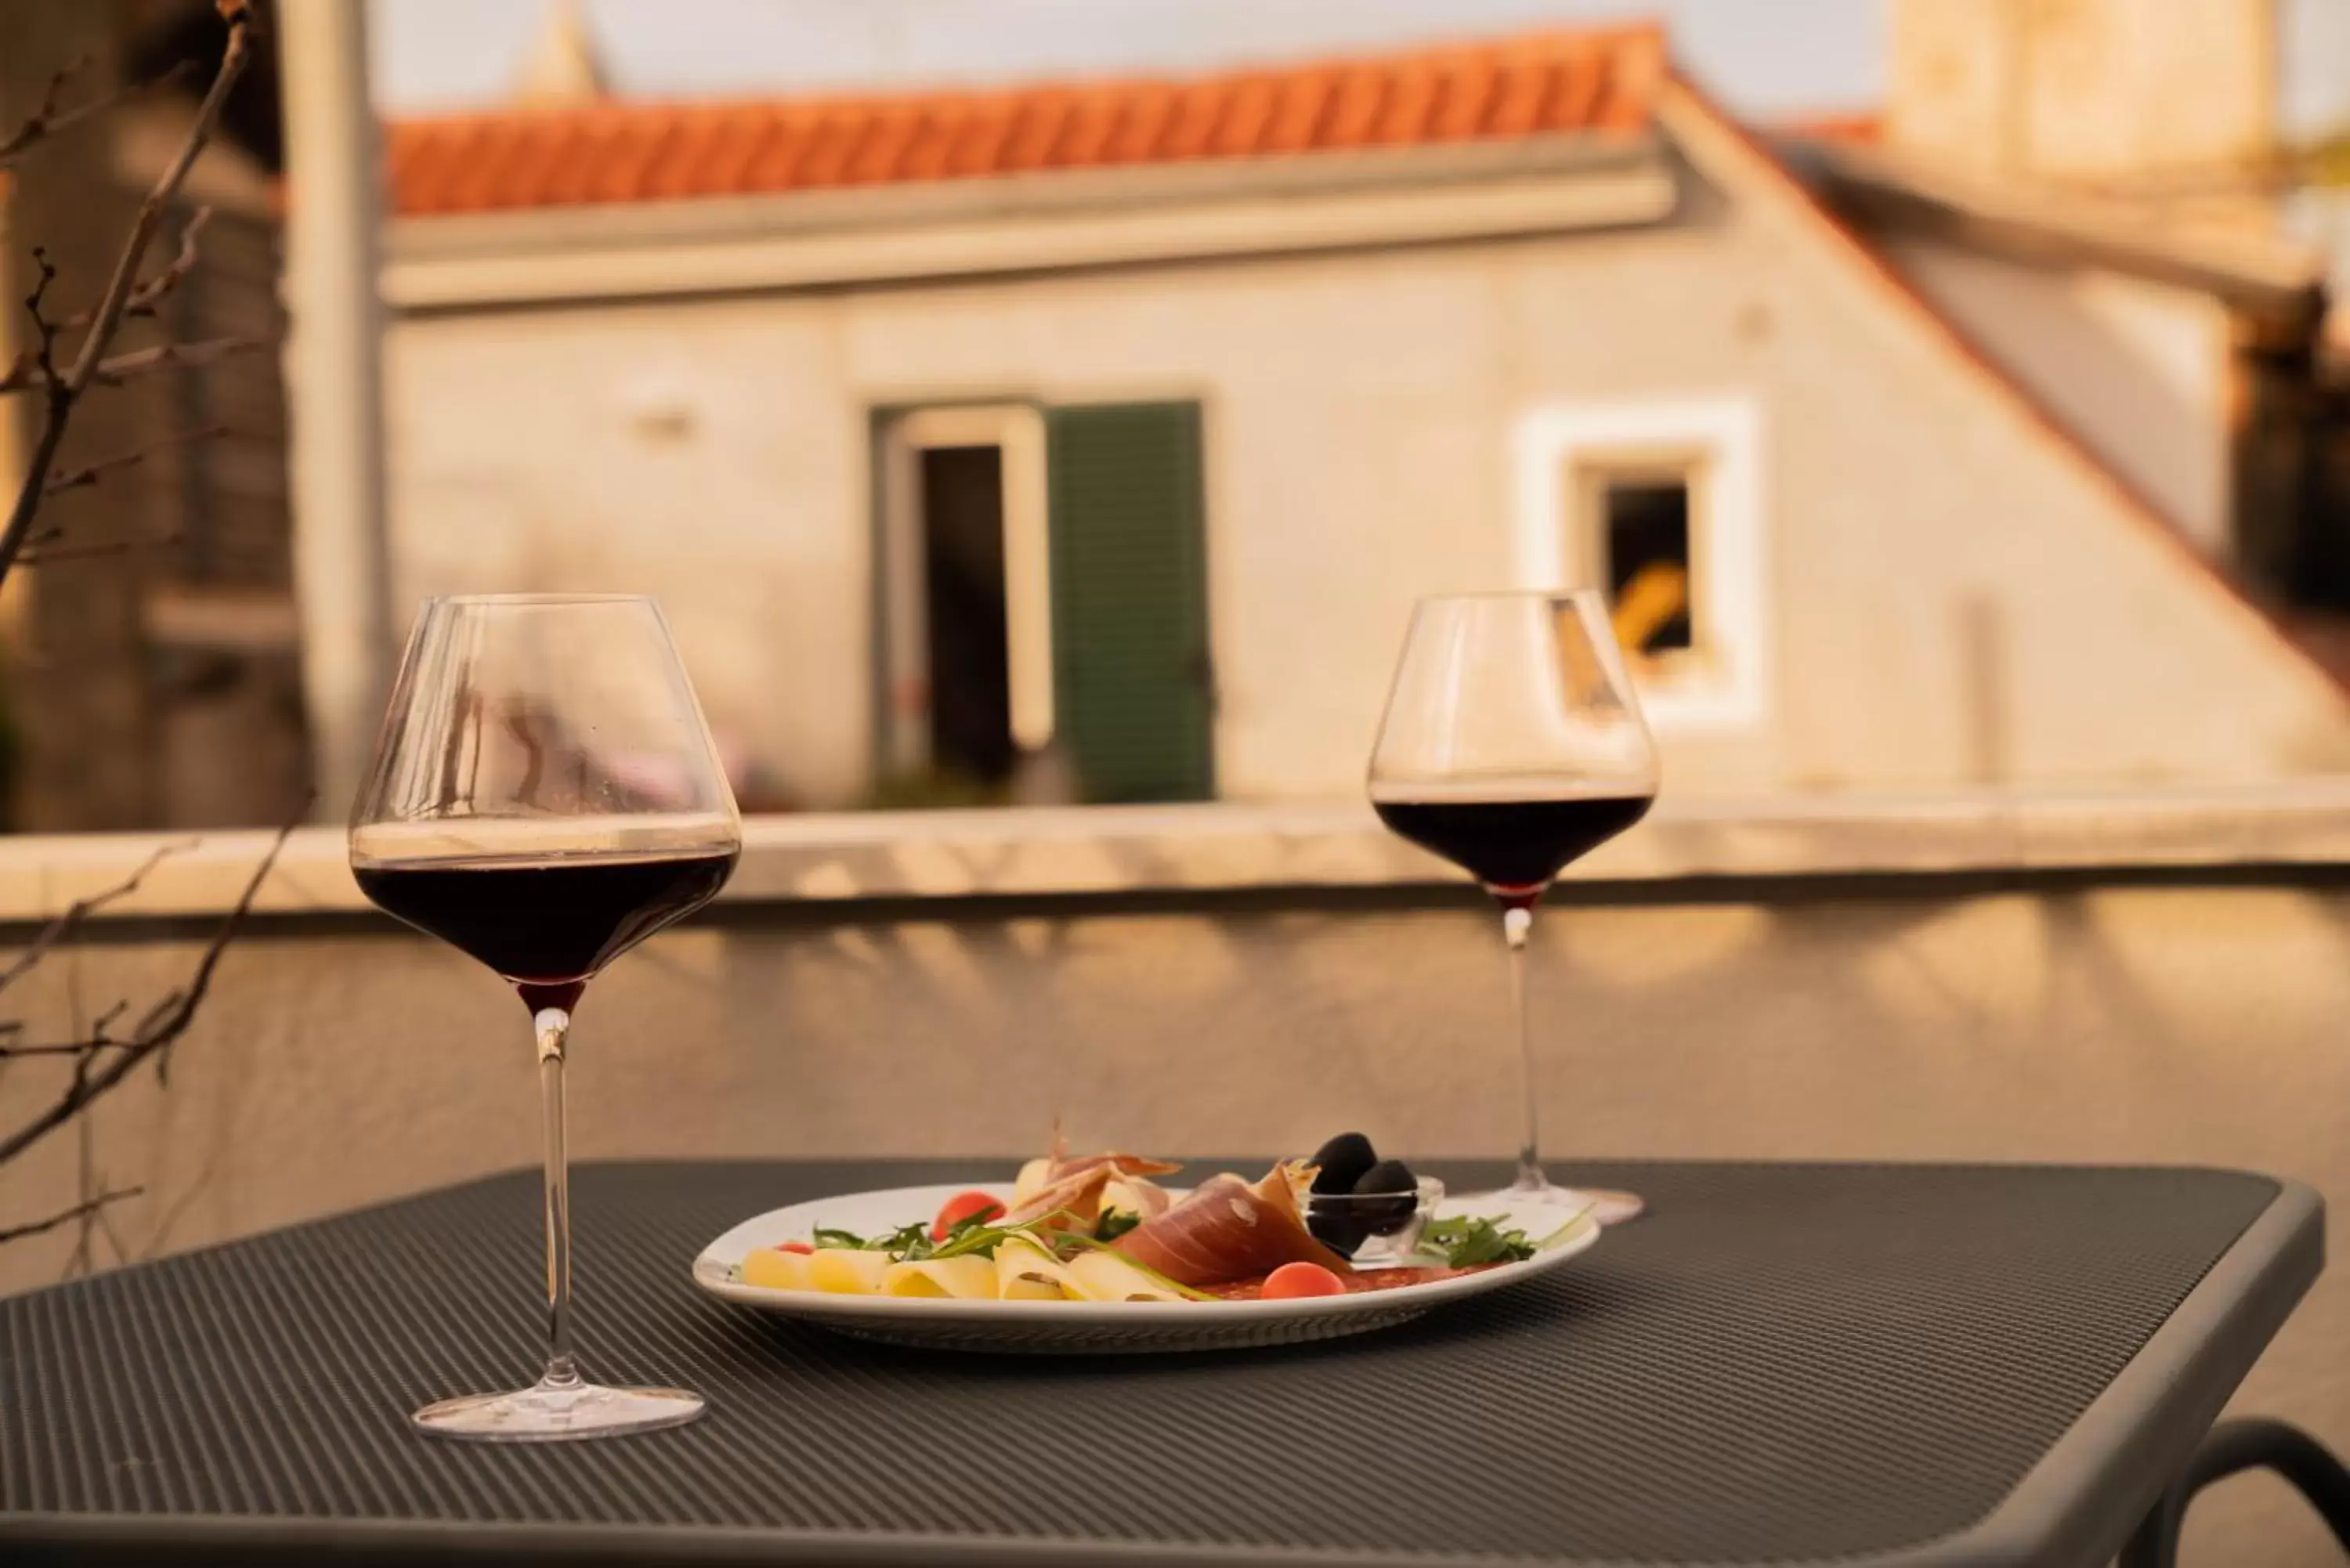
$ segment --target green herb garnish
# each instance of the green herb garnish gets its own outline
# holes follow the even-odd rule
[[[1117,1240],[1140,1224],[1142,1216],[1130,1210],[1113,1210],[1104,1211],[1097,1219],[1091,1231],[1092,1238],[1096,1241],[1107,1243]]]
[[[1443,1255],[1449,1267],[1463,1268],[1528,1260],[1534,1255],[1538,1246],[1522,1229],[1504,1228],[1487,1218],[1472,1216],[1430,1220],[1421,1231],[1421,1247]]]
[[[891,1231],[867,1238],[844,1230],[818,1227],[813,1232],[812,1242],[816,1248],[883,1251],[906,1260],[919,1261],[931,1255],[932,1245],[927,1224],[918,1221]]]

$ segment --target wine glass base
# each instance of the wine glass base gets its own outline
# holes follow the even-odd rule
[[[1637,1218],[1645,1211],[1645,1200],[1635,1193],[1616,1189],[1565,1187],[1551,1183],[1546,1178],[1517,1183],[1497,1194],[1515,1211],[1532,1208],[1555,1209],[1564,1217],[1587,1209],[1595,1221],[1603,1227],[1619,1224]]]
[[[414,1412],[411,1420],[420,1431],[441,1438],[480,1442],[529,1442],[591,1438],[676,1427],[698,1418],[706,1407],[701,1396],[675,1388],[609,1387],[574,1381],[564,1384],[541,1383],[525,1390],[463,1397],[436,1402]]]

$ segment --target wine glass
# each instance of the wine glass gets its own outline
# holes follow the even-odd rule
[[[529,1389],[446,1399],[414,1412],[413,1423],[427,1433],[476,1440],[521,1441],[594,1437],[682,1424],[702,1412],[701,1397],[675,1388],[607,1387],[584,1380],[572,1352],[564,1081],[566,1038],[586,983],[619,954],[709,901],[725,882],[740,855],[740,820],[704,722],[656,603],[639,596],[449,597],[428,601],[412,631],[349,832],[350,863],[362,891],[380,909],[472,956],[514,985],[532,1020],[539,1064],[544,1126],[548,1352],[544,1376]]]
[[[1475,877],[1501,907],[1520,1058],[1524,1134],[1509,1207],[1589,1208],[1603,1224],[1630,1219],[1642,1208],[1632,1194],[1564,1189],[1550,1183],[1540,1164],[1534,1059],[1525,998],[1524,951],[1537,902],[1563,867],[1633,826],[1648,811],[1659,787],[1659,764],[1599,594],[1585,590],[1474,595],[1425,598],[1415,607],[1369,769],[1367,793],[1388,828],[1450,860]]]

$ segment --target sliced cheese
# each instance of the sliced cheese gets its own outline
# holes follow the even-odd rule
[[[754,1250],[744,1257],[741,1265],[741,1277],[744,1284],[762,1288],[793,1290],[806,1290],[814,1288],[809,1277],[809,1254],[762,1248]]]
[[[1006,1300],[1044,1300],[1085,1299],[1083,1291],[1066,1267],[1036,1245],[1020,1237],[1006,1239],[996,1250],[993,1262],[996,1271],[998,1297]]]
[[[1180,1302],[1185,1299],[1180,1293],[1158,1282],[1121,1256],[1107,1251],[1088,1251],[1073,1259],[1066,1267],[1089,1302]]]
[[[977,1254],[946,1259],[900,1262],[890,1265],[883,1274],[882,1293],[898,1296],[962,1299],[996,1299],[998,1289],[998,1272],[993,1260]]]
[[[816,1250],[807,1260],[808,1279],[814,1290],[832,1293],[871,1295],[880,1293],[891,1259],[885,1251],[827,1248]]]

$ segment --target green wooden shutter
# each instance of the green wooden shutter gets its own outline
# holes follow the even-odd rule
[[[1064,407],[1046,413],[1057,732],[1072,759],[1085,798],[1104,803],[1209,799],[1213,791],[1211,742],[1212,697],[1207,632],[1200,407],[1186,402]]]

